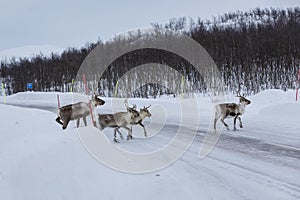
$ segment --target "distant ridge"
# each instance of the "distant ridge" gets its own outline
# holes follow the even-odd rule
[[[25,57],[30,58],[34,56],[42,54],[48,56],[46,55],[50,55],[53,51],[53,53],[62,53],[64,49],[64,48],[58,46],[52,45],[26,45],[28,46],[23,46],[9,49],[3,50],[0,51],[0,61],[3,60],[9,60],[13,58],[20,59],[18,58],[23,58]]]

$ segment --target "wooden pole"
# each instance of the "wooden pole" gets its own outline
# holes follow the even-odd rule
[[[4,84],[2,81],[2,91],[3,99],[3,103],[6,104],[6,94],[4,86]]]
[[[181,93],[180,91],[181,94],[180,95],[183,100],[184,97],[184,86],[185,88],[184,84],[185,80],[184,76],[182,76],[181,83]]]
[[[59,94],[57,94],[57,98],[58,110],[60,107],[60,101]]]
[[[89,105],[91,117],[93,126],[96,127],[96,123],[94,119],[93,111],[91,103],[87,104]],[[83,75],[83,79],[85,88],[86,95],[88,95],[89,91],[88,90],[86,78],[84,73]]]
[[[117,96],[118,84],[118,80],[115,87],[114,97],[116,98]]]
[[[298,101],[298,96],[300,81],[300,70],[299,68],[298,74],[297,83],[296,96],[296,101]]]
[[[75,79],[72,79],[70,91],[72,93],[73,92],[74,80]]]

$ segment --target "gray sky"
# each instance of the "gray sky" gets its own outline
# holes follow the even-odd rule
[[[102,39],[108,39],[113,35],[128,30],[132,29],[149,27],[151,22],[167,23],[170,18],[186,16],[194,18],[200,17],[204,19],[211,19],[212,16],[217,16],[226,12],[240,10],[247,10],[257,7],[269,7],[282,8],[299,6],[300,0],[209,0],[205,1],[195,0],[183,0],[179,1],[171,0],[153,0],[149,1],[135,0],[126,0],[122,1],[110,0],[88,0],[84,1],[70,0],[51,0],[47,1],[41,0],[0,0],[0,22],[1,26],[0,33],[0,51],[12,48],[30,45],[51,45],[63,48],[72,46],[76,47],[84,45],[87,42],[95,42],[99,37]]]

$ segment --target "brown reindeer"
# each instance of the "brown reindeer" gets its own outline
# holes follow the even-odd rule
[[[234,103],[227,103],[219,104],[215,106],[215,113],[214,126],[214,130],[216,130],[216,125],[217,121],[221,118],[221,122],[226,126],[227,130],[229,130],[229,126],[224,122],[225,118],[232,117],[234,117],[234,130],[238,130],[236,128],[236,120],[238,119],[240,123],[239,125],[241,129],[242,128],[243,128],[242,122],[240,116],[244,114],[246,105],[250,104],[252,102],[244,97],[246,96],[244,96],[238,95],[237,97],[239,98],[239,102],[238,104]]]
[[[103,105],[105,104],[105,101],[99,98],[99,96],[92,96],[92,98],[89,103],[84,102],[80,102],[73,104],[67,105],[60,108],[59,107],[58,116],[56,119],[56,123],[57,122],[62,125],[63,125],[62,128],[65,129],[67,128],[68,124],[71,120],[77,120],[77,128],[79,127],[80,119],[80,118],[84,118],[83,119],[85,126],[87,126],[86,116],[90,115],[90,106],[94,106]]]
[[[132,123],[132,121],[138,114],[137,110],[136,112],[136,107],[134,104],[133,108],[131,108],[127,106],[127,112],[120,112],[112,114],[98,114],[98,121],[100,126],[99,129],[102,130],[107,127],[115,128],[114,131],[114,142],[118,143],[116,136],[117,131],[122,139],[123,139],[123,137],[121,133],[118,129],[122,127],[128,130],[128,135],[131,135],[131,129],[127,127],[128,125]],[[127,104],[128,106],[127,100],[125,100],[125,105]]]
[[[145,138],[146,136],[147,138],[147,134],[144,124],[142,124],[142,121],[147,117],[151,117],[151,114],[149,110],[147,109],[151,107],[151,105],[147,107],[144,106],[144,108],[141,108],[139,112],[135,111],[139,114],[138,115],[136,114],[131,123],[133,125],[139,125],[143,127],[144,131]],[[132,136],[132,131],[129,133],[131,133],[131,134],[127,136],[127,140],[134,138]],[[132,126],[131,129],[132,130]]]

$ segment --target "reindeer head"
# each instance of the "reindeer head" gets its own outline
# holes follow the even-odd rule
[[[151,105],[147,107],[143,106],[145,107],[140,109],[140,113],[145,113],[145,116],[150,117],[151,117],[151,114],[149,110],[147,109],[151,107]]]
[[[133,107],[128,107],[130,106],[126,107],[126,108],[128,112],[137,112],[136,108],[138,107],[134,104]]]
[[[134,104],[133,103],[133,107],[129,107],[128,102],[128,101],[129,100],[125,99],[124,103],[127,110],[127,112],[129,112],[132,116],[132,118],[138,117],[139,115],[138,111],[136,110],[137,106]]]
[[[136,107],[138,107],[134,104],[133,103],[133,107],[129,107],[128,100],[129,99],[125,99],[124,103],[126,108],[128,112],[136,111]]]
[[[246,97],[244,93],[243,95],[238,94],[237,97],[239,98],[239,102],[244,105],[247,105],[251,103],[252,102],[244,97]]]
[[[100,105],[104,105],[105,103],[105,101],[101,99],[100,100],[100,95],[93,95],[91,101],[91,102],[95,107],[99,105],[100,107]]]

